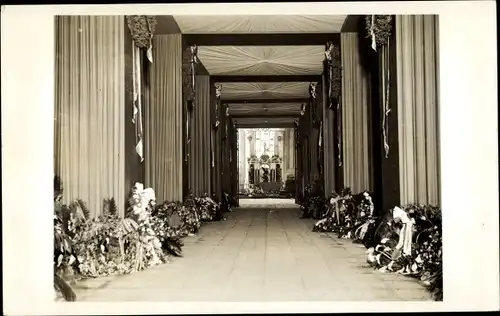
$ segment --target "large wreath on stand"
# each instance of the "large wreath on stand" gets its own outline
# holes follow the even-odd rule
[[[326,45],[325,55],[327,64],[328,76],[328,103],[329,109],[336,109],[337,131],[338,162],[338,166],[342,166],[341,145],[341,133],[340,110],[341,97],[342,79],[341,80],[342,70],[340,56],[340,49],[331,42],[327,42]]]
[[[371,15],[365,17],[365,25],[367,33],[367,37],[371,39],[371,46],[374,51],[377,51],[377,47],[388,46],[390,38],[392,34],[393,22],[393,17],[390,15]],[[389,153],[388,134],[388,116],[391,111],[389,101],[389,94],[391,84],[389,62],[389,50],[386,50],[385,59],[385,69],[383,69],[385,86],[383,88],[385,97],[382,105],[384,114],[382,117],[382,133],[384,143],[385,157],[387,158]]]

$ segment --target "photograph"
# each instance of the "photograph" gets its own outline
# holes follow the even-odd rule
[[[71,16],[55,16],[54,211],[54,288],[57,301],[439,301],[443,298],[442,234],[439,155],[439,17],[435,15],[159,15]]]
[[[1,6],[2,273],[4,314],[11,316],[63,315],[234,314],[286,313],[305,314],[479,311],[500,311],[497,35],[495,1],[407,1],[352,2],[187,3]]]

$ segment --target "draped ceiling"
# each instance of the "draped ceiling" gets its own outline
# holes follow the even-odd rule
[[[226,80],[217,83],[222,86],[222,100],[229,105],[229,112],[235,119],[238,127],[253,127],[292,126],[295,119],[300,115],[301,103],[299,99],[308,99],[309,81],[287,80],[267,80],[271,82],[257,82],[240,77],[251,76],[253,80],[257,76],[287,76],[322,75],[325,42],[319,41],[311,45],[300,40],[282,45],[275,45],[267,38],[273,35],[305,35],[307,41],[307,35],[340,33],[346,15],[295,16],[287,15],[236,16],[232,15],[210,16],[179,15],[172,17],[180,32],[186,36],[194,35],[224,36],[229,34],[237,36],[254,35],[261,36],[251,45],[234,45],[225,43],[214,45],[194,42],[198,45],[198,57],[209,74],[220,79],[225,76],[238,77],[237,83]],[[261,104],[258,100],[263,100]]]

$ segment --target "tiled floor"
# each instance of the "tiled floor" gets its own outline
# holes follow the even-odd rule
[[[340,240],[329,234],[315,233],[311,231],[314,221],[299,219],[299,209],[292,201],[280,200],[250,200],[241,202],[241,207],[229,214],[226,221],[205,224],[198,236],[185,238],[184,258],[176,258],[170,263],[129,275],[117,277],[100,288],[77,293],[82,301],[90,301],[314,301],[429,300],[429,296],[424,288],[413,279],[398,275],[380,273],[366,266],[365,249],[347,240]]]

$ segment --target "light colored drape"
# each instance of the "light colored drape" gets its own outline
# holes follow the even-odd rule
[[[397,82],[398,96],[398,120],[400,172],[400,196],[402,204],[412,203],[439,204],[438,134],[437,54],[437,16],[427,15],[402,15],[396,17],[397,55],[397,68],[398,78]]]
[[[93,216],[100,214],[102,210],[103,199],[115,197],[122,215],[125,198],[124,171],[124,100],[125,96],[124,85],[124,16],[65,16],[56,18],[56,36],[55,133],[55,171],[62,178],[64,189],[63,200],[67,203],[75,199],[80,198],[87,202]]]
[[[182,130],[183,126],[182,117],[182,44],[180,34],[170,34],[153,36],[153,50],[154,62],[150,66],[150,99],[145,109],[145,181],[147,186],[154,188],[158,202],[169,201],[181,201],[183,197],[182,187],[183,143]]]
[[[196,196],[200,196],[206,193],[211,194],[210,183],[211,155],[210,148],[211,117],[210,116],[211,105],[210,90],[210,77],[207,75],[198,75],[196,78],[196,102],[193,110],[191,123],[191,133],[190,170],[189,174],[190,178],[190,191]]]
[[[370,166],[369,135],[370,75],[363,69],[359,52],[359,41],[357,33],[341,33],[341,49],[343,76],[342,77],[342,124],[343,128],[342,132],[344,183],[344,187],[349,187],[356,193],[365,190],[371,190],[371,184],[370,177],[371,173]]]

